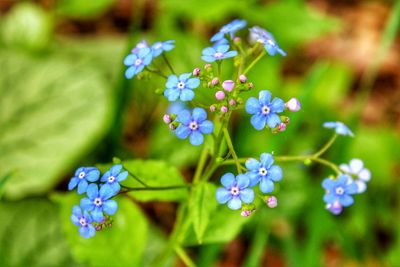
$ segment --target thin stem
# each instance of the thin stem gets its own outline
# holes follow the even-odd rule
[[[196,265],[191,259],[184,249],[180,246],[175,246],[175,251],[179,257],[187,267],[196,267]]]
[[[339,174],[341,173],[339,169],[336,164],[333,163],[327,160],[320,158],[316,158],[312,157],[314,158],[309,158],[313,161],[317,162],[326,166],[329,167],[337,173],[335,174]]]
[[[134,179],[138,182],[145,187],[151,187],[149,186],[143,181],[134,174],[129,171],[128,170],[128,174]]]
[[[175,72],[173,68],[168,59],[164,53],[162,53],[162,56],[165,62],[172,73],[173,74],[175,74]]]
[[[228,131],[226,127],[224,127],[223,130],[224,135],[229,149],[230,149],[231,153],[236,165],[238,173],[242,173],[242,167],[239,161],[236,153],[234,149],[233,144]]]
[[[222,64],[222,62],[223,61],[219,60],[217,62],[217,72],[218,70],[217,75],[219,80],[221,81]]]
[[[120,186],[125,189],[123,192],[124,193],[134,191],[152,191],[165,190],[182,189],[186,189],[190,187],[192,185],[179,185],[167,186],[157,187],[153,186],[143,187],[130,187],[122,185]]]
[[[193,180],[193,183],[198,183],[201,177],[201,175],[203,171],[207,158],[208,154],[208,150],[207,146],[204,146],[202,151],[200,157],[195,173]]]
[[[337,136],[336,132],[331,138],[320,150],[313,154],[313,157],[317,158],[329,149],[330,147],[335,141],[337,137]]]
[[[149,67],[145,67],[146,70],[157,75],[162,77],[166,79],[169,78],[161,72],[161,71],[148,68]]]
[[[265,50],[263,50],[250,64],[245,70],[243,73],[244,74],[245,74],[252,69],[257,62],[266,54]]]

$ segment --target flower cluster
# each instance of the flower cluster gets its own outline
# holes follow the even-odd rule
[[[74,224],[79,227],[79,232],[83,237],[88,238],[94,236],[97,229],[101,229],[103,225],[107,224],[108,216],[114,215],[116,213],[118,206],[117,202],[111,198],[117,195],[121,188],[120,183],[126,179],[128,175],[128,171],[122,171],[122,165],[118,164],[113,166],[100,177],[100,171],[94,167],[81,167],[76,170],[74,177],[72,177],[68,185],[68,189],[72,190],[77,187],[78,194],[82,194],[86,193],[86,197],[81,199],[80,206],[77,205],[73,207],[72,212],[71,219]]]

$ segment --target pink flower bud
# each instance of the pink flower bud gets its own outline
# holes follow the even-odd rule
[[[248,85],[248,88],[251,89],[255,86],[254,85],[251,81]]]
[[[229,92],[231,92],[233,89],[235,85],[234,81],[230,80],[227,80],[223,82],[222,85],[223,89]]]
[[[216,99],[219,100],[223,100],[225,97],[225,93],[222,91],[217,91],[215,95]]]
[[[226,106],[222,106],[220,110],[221,110],[222,113],[224,113],[228,112],[228,108]]]
[[[200,72],[200,68],[195,68],[193,71],[193,76],[199,76]]]
[[[299,111],[301,108],[301,106],[299,100],[296,98],[292,98],[286,103],[285,104],[286,108],[290,111],[295,112]]]
[[[211,82],[208,82],[207,85],[209,88],[212,86]]]
[[[176,129],[176,125],[173,124],[175,123],[171,123],[170,122],[169,127],[171,130],[175,130]]]
[[[278,131],[281,132],[285,131],[286,129],[286,124],[284,123],[280,123],[278,126]]]
[[[212,69],[212,68],[211,64],[205,64],[204,69],[208,71],[211,71]]]
[[[275,196],[271,196],[267,199],[266,203],[268,207],[273,208],[277,207],[278,203],[277,198]]]
[[[216,107],[213,105],[210,106],[210,111],[213,112],[217,111],[216,110]]]
[[[171,116],[169,114],[165,114],[163,117],[163,121],[167,124],[171,123]]]
[[[213,78],[211,82],[213,86],[214,85],[217,85],[219,83],[219,79],[216,77],[214,78]]]
[[[233,106],[236,105],[236,101],[232,99],[229,100],[229,105]]]
[[[239,79],[241,83],[245,83],[247,81],[247,77],[243,74],[242,73],[239,77]]]
[[[243,210],[242,212],[241,210],[241,216],[243,217],[247,217],[251,215],[251,211],[247,210]]]
[[[241,42],[241,38],[239,37],[234,37],[233,42],[237,44],[239,44]]]

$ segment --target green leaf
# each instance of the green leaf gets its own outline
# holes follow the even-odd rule
[[[114,4],[115,4],[115,0],[100,0],[92,1],[70,0],[61,0],[56,2],[57,4],[57,10],[60,15],[75,18],[91,18],[99,16],[105,12]]]
[[[118,207],[118,211],[113,217],[112,227],[104,229],[96,233],[94,237],[86,239],[79,235],[78,228],[71,222],[70,217],[73,206],[79,204],[79,196],[75,193],[70,193],[55,195],[54,200],[60,204],[60,215],[62,223],[62,227],[65,233],[75,259],[86,266],[142,266],[143,256],[147,240],[148,225],[146,219],[136,204],[123,197],[117,197]]]
[[[0,266],[7,267],[28,266],[32,267],[51,266],[78,266],[73,260],[69,250],[68,245],[61,231],[59,218],[57,215],[57,206],[44,199],[30,199],[28,200],[13,202],[4,202],[0,203],[0,217],[2,222],[0,224]]]
[[[162,161],[150,160],[131,160],[129,161],[124,161],[123,164],[124,168],[139,178],[148,185],[155,187],[176,186],[185,185],[184,180],[178,169]],[[187,199],[188,195],[187,189],[183,188],[182,189],[162,190],[157,190],[135,191],[128,193],[131,196],[140,201],[152,201],[156,200],[165,201],[179,201]],[[144,187],[131,176],[129,176],[128,179],[123,182],[123,185],[131,187]]]
[[[217,204],[215,200],[215,196],[216,186],[210,183],[200,183],[195,186],[192,191],[191,196],[189,200],[189,215],[192,221],[194,230],[199,243],[202,243],[203,236],[206,230],[210,220],[210,216],[212,212],[217,208]]]
[[[16,172],[5,186],[5,197],[12,198],[20,198],[26,195],[44,193],[56,184],[62,178],[61,174],[72,167],[77,159],[81,157],[99,141],[107,130],[109,120],[108,116],[111,108],[111,99],[106,91],[108,84],[97,71],[85,65],[78,65],[72,60],[62,60],[56,57],[49,59],[43,58],[37,59],[6,51],[0,54],[0,64],[2,71],[0,78],[0,151],[0,177],[11,172]]]

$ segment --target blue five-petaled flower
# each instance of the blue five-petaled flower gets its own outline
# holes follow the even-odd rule
[[[208,47],[204,49],[203,48],[202,54],[203,54],[201,58],[205,61],[210,63],[215,61],[233,57],[237,55],[237,51],[231,50],[233,51],[228,51],[229,49],[229,45],[222,44],[214,47]]]
[[[208,134],[212,133],[214,126],[212,122],[207,120],[207,114],[205,110],[201,108],[194,108],[192,114],[187,110],[183,110],[178,113],[176,121],[182,124],[177,127],[175,133],[179,139],[184,139],[190,136],[190,143],[196,146],[202,144],[204,140],[203,134]]]
[[[281,167],[277,165],[273,165],[274,161],[273,156],[268,153],[262,153],[260,157],[260,161],[253,158],[250,158],[245,162],[246,168],[250,171],[245,174],[249,177],[250,181],[249,186],[253,187],[259,183],[260,189],[263,193],[271,193],[274,189],[274,182],[281,181],[283,174]]]
[[[102,185],[99,190],[97,184],[89,184],[87,191],[87,198],[81,199],[80,204],[83,210],[91,212],[92,219],[96,222],[101,222],[104,218],[103,211],[109,215],[113,215],[117,211],[118,205],[116,201],[109,199],[116,194],[115,193],[110,185],[106,184]]]
[[[221,182],[224,187],[222,188],[218,188],[216,192],[216,196],[218,203],[223,204],[228,203],[228,207],[233,210],[237,210],[241,208],[243,202],[247,204],[253,202],[254,198],[254,191],[249,188],[250,181],[248,177],[244,174],[240,174],[236,177],[231,173],[225,173],[221,178]]]
[[[93,225],[92,224],[92,220],[93,222],[91,215],[86,211],[82,212],[81,208],[79,206],[75,205],[72,210],[71,220],[75,225],[80,227],[79,230],[80,235],[86,238],[89,238],[94,236],[96,231]]]
[[[286,57],[286,53],[279,47],[271,33],[260,27],[256,26],[253,27],[249,29],[251,35],[255,40],[256,41],[262,44],[267,52],[272,56],[274,56],[277,52]]]
[[[153,44],[151,47],[153,57],[157,57],[158,56],[165,51],[169,51],[173,49],[174,47],[174,40],[167,40],[169,41],[160,42],[160,41]]]
[[[335,129],[335,132],[340,135],[349,136],[353,137],[354,135],[352,132],[344,123],[338,121],[336,122],[325,122],[322,127]]]
[[[80,167],[75,171],[75,175],[71,179],[68,185],[68,189],[71,190],[75,188],[77,185],[77,190],[78,194],[82,194],[86,192],[88,186],[88,182],[94,182],[98,180],[100,176],[100,172],[97,168],[93,167]]]
[[[127,177],[128,176],[128,172],[127,171],[121,172],[122,167],[121,163],[113,166],[101,177],[100,181],[110,185],[115,194],[117,194],[120,190],[121,189],[120,182],[124,181]]]
[[[179,76],[174,75],[170,75],[166,83],[166,88],[167,88],[164,92],[164,96],[170,101],[175,101],[179,99],[182,101],[192,101],[195,95],[193,89],[197,88],[200,84],[200,80],[197,78],[190,78],[191,73],[185,73]]]
[[[145,47],[144,48],[138,49],[137,53],[129,54],[124,60],[124,64],[129,67],[126,71],[125,74],[126,78],[130,79],[131,78],[141,72],[145,67],[146,66],[150,64],[153,58],[152,51],[149,47]]]
[[[280,117],[275,113],[279,113],[283,111],[285,107],[285,104],[283,100],[279,98],[274,98],[271,103],[271,94],[268,90],[264,90],[259,92],[259,99],[252,97],[247,100],[246,105],[246,111],[250,114],[255,114],[251,118],[251,123],[256,130],[261,130],[268,124],[269,127],[272,128],[276,127],[281,121]]]
[[[352,205],[354,201],[352,195],[358,193],[358,187],[356,183],[354,183],[349,175],[341,174],[335,180],[328,178],[324,179],[322,183],[322,187],[326,190],[326,194],[324,195],[323,199],[327,204],[332,205],[337,203],[344,207]]]
[[[224,38],[225,34],[229,34],[231,39],[235,38],[234,37],[234,34],[236,31],[241,29],[246,26],[247,22],[244,20],[243,20],[236,19],[231,22],[223,26],[218,33],[215,34],[210,40],[211,42],[215,42],[220,40]]]

